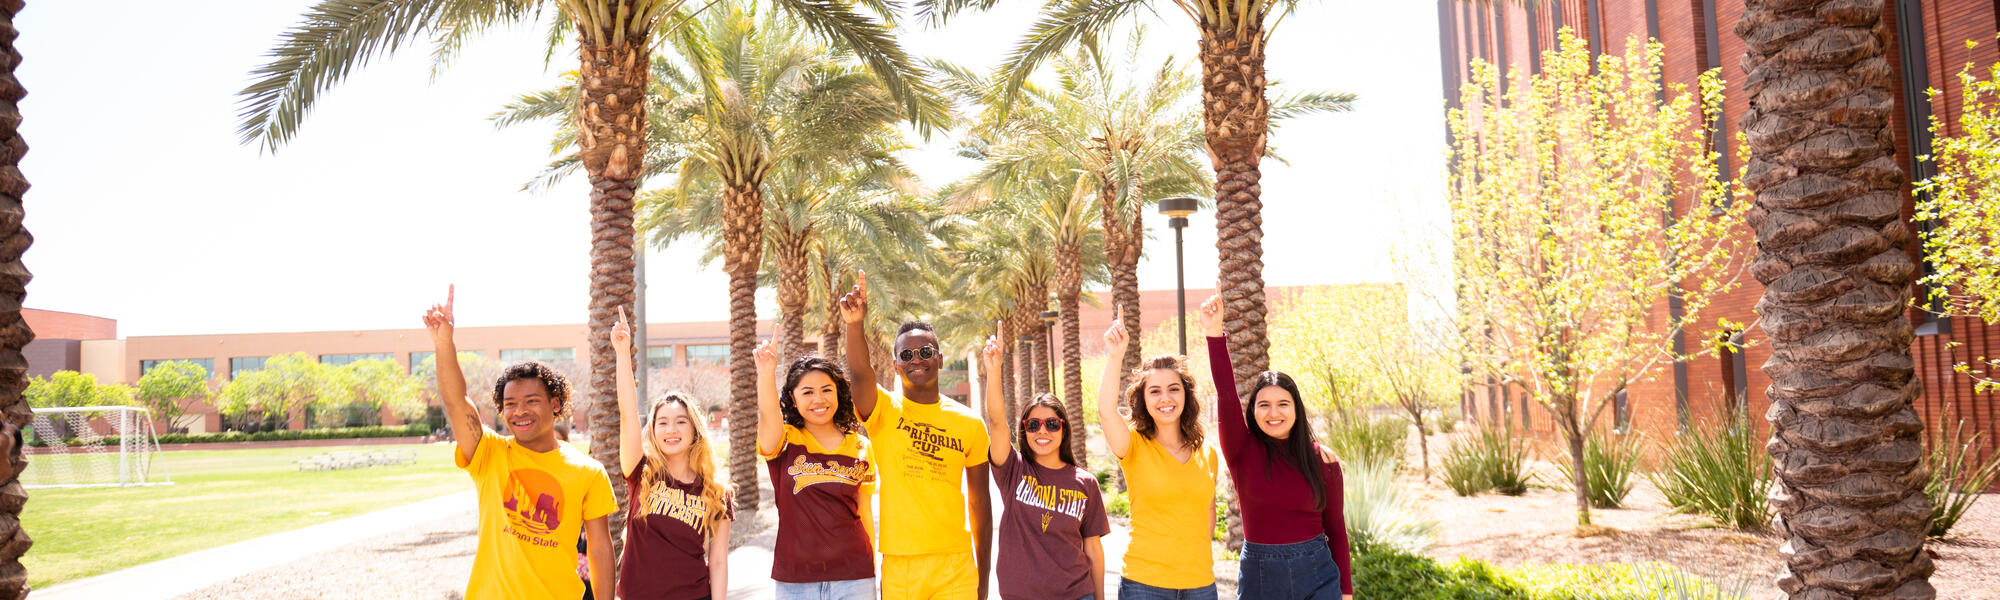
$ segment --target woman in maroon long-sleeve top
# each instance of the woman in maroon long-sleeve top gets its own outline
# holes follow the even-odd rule
[[[1238,493],[1247,542],[1240,562],[1239,597],[1246,600],[1352,599],[1353,590],[1348,541],[1342,511],[1342,475],[1338,461],[1314,439],[1298,388],[1290,376],[1273,370],[1261,373],[1251,387],[1252,406],[1242,407],[1223,328],[1223,308],[1219,297],[1211,297],[1200,306],[1202,324],[1208,339],[1209,358],[1217,396],[1217,419],[1222,451]]]

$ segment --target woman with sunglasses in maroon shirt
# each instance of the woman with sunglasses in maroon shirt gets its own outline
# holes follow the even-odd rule
[[[1032,599],[1091,600],[1104,598],[1104,554],[1100,538],[1110,530],[1099,484],[1092,474],[1076,466],[1061,402],[1049,393],[1038,394],[1023,408],[1017,445],[1010,443],[1000,380],[994,373],[1003,359],[1001,342],[990,337],[983,351],[983,362],[987,367],[982,400],[989,439],[990,469],[1004,507],[998,530],[997,573],[1002,600]]]

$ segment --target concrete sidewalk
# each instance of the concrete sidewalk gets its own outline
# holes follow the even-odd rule
[[[44,589],[33,591],[37,600],[83,600],[109,598],[132,600],[168,599],[265,568],[269,568],[467,510],[476,504],[475,491],[465,491],[380,511],[200,551]]]

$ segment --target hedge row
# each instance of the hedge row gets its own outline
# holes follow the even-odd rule
[[[423,423],[413,423],[400,426],[377,426],[296,430],[281,430],[246,433],[239,431],[231,431],[207,433],[170,433],[157,436],[159,444],[279,441],[403,437],[423,436],[431,432],[430,425]],[[105,436],[101,439],[106,446],[119,444],[118,436]],[[65,445],[78,445],[83,442],[75,437],[64,440]],[[43,446],[47,444],[42,440],[32,440],[30,446]]]
[[[1428,557],[1385,548],[1381,549],[1359,549],[1353,560],[1355,589],[1359,597],[1423,600],[1742,600],[1748,598],[1747,579],[1725,587],[1660,563],[1575,565],[1571,564],[1530,566],[1511,569],[1497,568],[1488,563],[1463,557],[1446,563]]]

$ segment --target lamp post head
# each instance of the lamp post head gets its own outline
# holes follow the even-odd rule
[[[1198,211],[1200,203],[1197,198],[1183,196],[1164,199],[1159,202],[1159,212],[1170,217],[1169,226],[1178,229],[1188,225],[1188,217]]]
[[[1045,324],[1054,324],[1059,316],[1059,312],[1055,311],[1045,311],[1039,314],[1041,319]]]
[[[1029,335],[1023,335],[1018,338],[1019,342],[1032,345],[1035,341],[1033,336]]]

